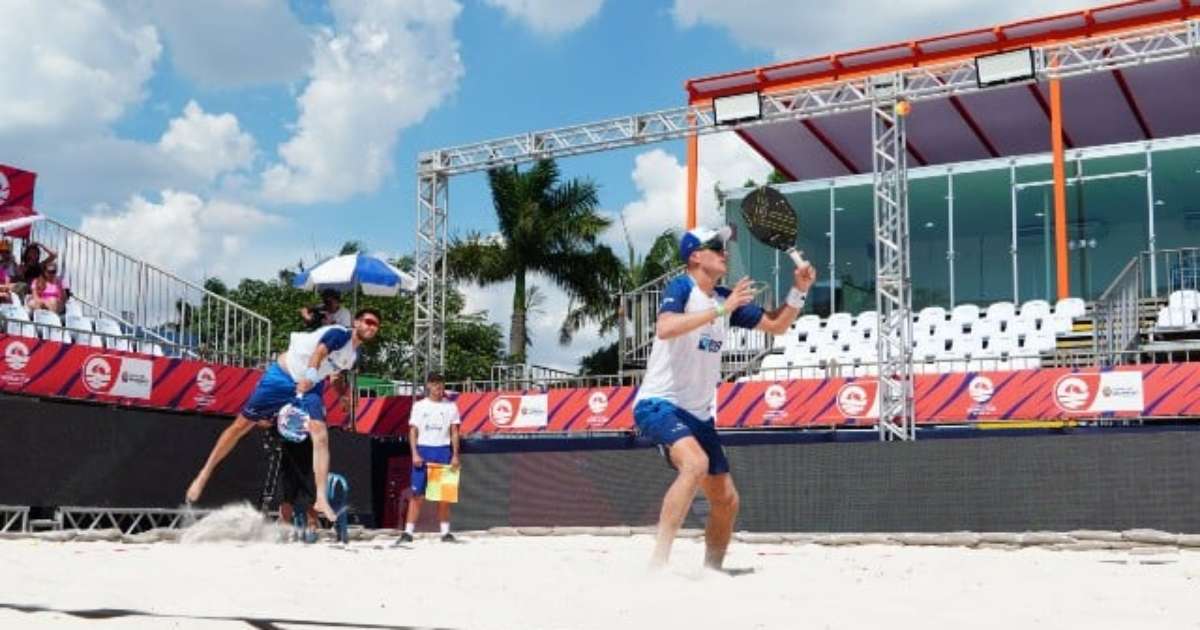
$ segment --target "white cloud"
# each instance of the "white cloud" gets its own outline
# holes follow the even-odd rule
[[[82,221],[80,231],[104,243],[154,264],[189,277],[198,277],[204,273],[211,275],[241,274],[244,262],[238,258],[245,253],[247,238],[264,228],[280,224],[280,218],[250,206],[226,200],[206,200],[190,192],[163,190],[158,203],[137,195],[129,199],[120,211],[112,212],[101,210],[85,216]]]
[[[682,229],[686,215],[687,181],[686,166],[674,156],[660,149],[655,149],[636,156],[632,179],[641,197],[625,206],[622,211],[635,251],[644,254],[656,236],[668,229]],[[724,189],[741,187],[748,179],[763,183],[772,170],[769,164],[732,132],[701,137],[699,152],[697,220],[700,225],[714,225],[722,220],[721,209],[717,206],[714,184]],[[615,222],[606,239],[624,251],[620,222]]]
[[[486,4],[502,9],[511,18],[523,22],[532,30],[542,35],[555,36],[577,29],[597,14],[602,7],[604,0],[569,0],[565,2],[561,0],[485,0]]]
[[[271,201],[307,203],[344,200],[354,194],[375,191],[393,168],[392,155],[401,130],[418,122],[455,90],[464,71],[452,29],[461,8],[457,2],[444,0],[370,1],[335,0],[332,6],[336,27],[318,34],[310,80],[298,100],[300,115],[294,136],[279,147],[280,162],[269,167],[263,175],[263,194]]]
[[[255,151],[255,141],[249,134],[241,131],[237,117],[230,113],[216,115],[207,113],[193,100],[184,107],[183,116],[171,120],[167,129],[158,143],[159,149],[166,155],[180,162],[183,166],[204,177],[210,179],[224,172],[248,167],[253,159]]]
[[[98,129],[112,122],[144,97],[144,84],[151,75],[161,50],[156,30],[146,22],[129,22],[97,0],[65,0],[61,2],[6,2],[0,24],[0,88],[0,139],[6,132],[39,129]]]
[[[1007,2],[981,2],[965,0],[919,0],[912,2],[879,2],[875,0],[843,0],[839,2],[818,3],[789,0],[675,0],[672,12],[677,24],[685,28],[706,25],[727,30],[733,38],[747,48],[771,51],[778,59],[833,53],[942,34],[959,30],[987,27],[1000,23],[1104,4],[1100,1],[1074,0],[1014,0]]]
[[[311,58],[310,34],[288,7],[286,0],[216,0],[169,2],[141,0],[132,3],[135,10],[146,13],[161,29],[173,64],[181,73],[199,83],[214,87],[238,87],[257,84],[287,82],[302,78]]]

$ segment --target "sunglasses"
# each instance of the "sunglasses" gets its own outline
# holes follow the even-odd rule
[[[49,268],[45,270],[48,275],[55,275],[58,271],[59,270],[53,268]]]
[[[365,318],[361,320],[363,324],[369,326],[379,328],[380,324],[379,320],[372,318]]]
[[[697,249],[712,251],[718,253],[723,253],[725,250],[725,242],[719,238],[714,238],[701,244]]]

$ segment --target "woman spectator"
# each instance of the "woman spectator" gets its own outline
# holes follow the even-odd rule
[[[34,279],[30,286],[30,293],[27,299],[27,307],[31,310],[43,309],[61,314],[64,310],[68,290],[63,281],[58,275],[58,264],[52,260],[42,265],[43,273],[41,277]]]
[[[21,264],[18,269],[18,279],[23,282],[31,284],[43,275],[43,267],[56,260],[57,254],[44,245],[31,241],[23,250],[21,258]],[[46,259],[42,259],[42,250],[46,252]]]
[[[12,249],[11,242],[7,240],[0,240],[0,303],[9,303],[17,290],[17,265],[15,260],[12,255]]]

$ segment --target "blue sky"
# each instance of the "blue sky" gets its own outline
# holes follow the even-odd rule
[[[11,0],[0,28],[0,90],[8,96],[0,108],[0,162],[39,172],[37,200],[42,212],[188,277],[267,277],[280,268],[333,252],[344,240],[363,240],[371,250],[394,254],[412,253],[415,211],[414,168],[417,152],[444,146],[683,104],[686,78],[1015,19],[1085,5],[1077,0],[990,2],[920,0],[895,7],[869,0],[826,3],[773,0],[215,0],[197,3],[144,0]],[[590,177],[599,184],[604,212],[627,219],[635,246],[644,247],[660,229],[680,225],[683,215],[682,144],[669,144],[565,160],[561,166],[568,177]],[[768,172],[765,162],[732,138],[715,137],[702,143],[702,186],[731,186]],[[552,338],[567,298],[551,288],[544,312],[533,320],[534,361],[564,367],[606,340],[586,331],[572,347],[559,347]],[[451,230],[489,232],[496,226],[483,176],[456,177],[451,184]],[[469,306],[504,324],[508,319],[508,286],[471,290]],[[715,204],[702,198],[701,218],[712,218]],[[616,229],[605,240],[623,243]]]

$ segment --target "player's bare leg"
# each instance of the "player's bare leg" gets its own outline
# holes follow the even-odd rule
[[[739,495],[729,473],[715,475],[707,475],[700,484],[710,505],[710,513],[706,524],[705,535],[706,550],[704,563],[707,568],[721,569],[732,534],[734,524],[739,507]]]
[[[684,520],[702,480],[707,475],[708,458],[695,437],[688,436],[677,441],[669,447],[669,453],[672,463],[678,472],[677,477],[665,494],[659,520],[655,547],[651,562],[651,568],[662,567],[667,563],[673,542]]]
[[[187,502],[192,503],[198,501],[205,487],[216,467],[229,453],[238,442],[243,437],[254,427],[255,423],[239,414],[230,425],[223,431],[214,445],[206,462],[189,486],[185,496]]]

